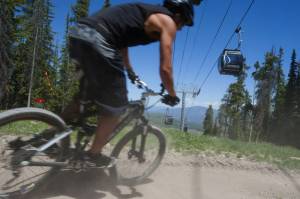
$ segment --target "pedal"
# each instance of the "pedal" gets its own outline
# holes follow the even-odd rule
[[[97,166],[94,168],[103,169],[107,169],[111,168],[115,166],[117,162],[117,159],[113,157],[111,157],[111,161],[110,164],[109,164],[105,166]]]
[[[87,170],[88,169],[108,169],[114,167],[116,164],[117,160],[116,158],[112,158],[111,162],[107,165],[105,165],[97,166],[96,163],[85,162]]]
[[[83,161],[75,160],[76,161],[72,160],[74,161],[70,161],[67,167],[61,170],[66,171],[75,171],[73,172],[78,173],[86,171],[86,167]]]

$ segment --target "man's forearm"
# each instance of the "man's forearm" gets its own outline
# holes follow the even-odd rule
[[[173,80],[172,71],[170,70],[166,70],[161,68],[160,70],[160,74],[162,82],[165,87],[165,88],[170,95],[172,96],[176,96],[176,93],[174,89],[174,84]]]
[[[123,57],[123,61],[124,65],[127,70],[130,69],[132,69],[132,67],[130,63],[129,57],[128,48],[123,48],[125,49],[121,49],[121,53]]]
[[[160,52],[161,56],[160,59],[160,73],[161,79],[166,89],[171,96],[176,96],[176,93],[174,89],[173,73],[171,57],[172,57],[172,47],[171,43],[167,44],[166,44],[163,42],[162,41],[160,48]]]

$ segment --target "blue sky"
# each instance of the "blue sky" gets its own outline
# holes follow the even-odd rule
[[[241,18],[243,14],[250,4],[251,0],[233,0],[233,4],[225,21],[220,33],[215,42],[202,68],[200,75],[195,79],[200,66],[207,52],[210,45],[229,4],[230,0],[203,0],[207,2],[196,8],[195,26],[191,28],[185,28],[177,34],[174,64],[174,77],[178,90],[184,88],[191,90],[200,86],[208,72],[225,46],[228,40]],[[247,60],[247,64],[251,67],[249,73],[253,71],[253,64],[257,61],[263,62],[265,53],[273,48],[278,50],[281,46],[285,50],[284,63],[285,66],[284,71],[287,76],[292,49],[296,49],[298,56],[298,60],[300,60],[300,0],[256,0],[254,5],[244,21],[242,25],[243,31],[243,36],[242,51]],[[157,43],[146,46],[139,46],[130,49],[130,56],[133,67],[139,76],[151,87],[158,90],[160,82],[159,73],[159,47]],[[234,82],[235,78],[228,76],[221,76],[215,68],[203,88],[199,96],[195,99],[188,97],[187,102],[187,106],[196,105],[204,105],[213,104],[216,109],[230,83]],[[53,0],[54,10],[53,30],[56,32],[56,40],[61,43],[65,30],[65,18],[71,7],[77,0]],[[130,100],[139,98],[140,91],[136,89],[128,83],[129,95]],[[101,8],[103,0],[91,0],[90,14]],[[253,90],[253,80],[249,77],[246,82],[246,85],[251,94]],[[132,0],[111,0],[112,5],[129,2],[137,2]],[[156,4],[161,3],[163,0],[140,0],[140,2]],[[228,48],[237,48],[237,38],[234,37]],[[187,33],[187,31],[189,36],[186,45],[185,51],[183,51]],[[204,13],[203,20],[201,24],[200,23],[203,11]],[[180,77],[178,78],[180,67],[181,69]]]

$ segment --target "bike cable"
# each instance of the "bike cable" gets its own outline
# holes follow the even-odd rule
[[[157,100],[156,102],[149,106],[144,109],[147,110],[148,110],[152,108],[158,104],[160,101],[161,103],[161,99]]]

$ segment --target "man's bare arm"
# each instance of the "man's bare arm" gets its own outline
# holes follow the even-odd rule
[[[172,62],[172,49],[177,29],[177,27],[173,19],[170,17],[166,15],[160,14],[156,14],[154,15],[149,17],[149,22],[153,28],[153,30],[159,32],[160,34],[160,73],[161,79],[166,89],[171,96],[176,96],[176,93],[174,87],[173,75]]]
[[[124,67],[125,65],[126,70],[132,70],[132,68],[129,57],[128,47],[126,48],[121,49],[121,53],[123,57]]]
[[[172,48],[176,33],[177,29],[177,27],[173,19],[169,16],[162,14],[158,13],[150,16],[145,23],[145,30],[150,34],[154,32],[158,32],[159,34],[160,46],[160,76],[163,84],[168,92],[170,96],[176,96],[176,92],[175,92],[173,79],[172,62]]]

